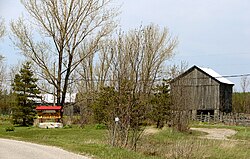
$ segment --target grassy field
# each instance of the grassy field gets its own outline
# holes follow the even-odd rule
[[[136,152],[125,149],[112,147],[107,145],[106,130],[96,130],[94,125],[89,125],[82,128],[75,126],[65,129],[42,129],[31,127],[15,127],[15,130],[10,132],[6,132],[6,128],[12,126],[6,121],[0,121],[0,137],[26,141],[48,145],[57,146],[67,150],[85,155],[94,156],[94,158],[107,159],[153,159],[176,158],[184,158],[186,159],[191,158],[222,159],[236,159],[234,158],[248,159],[250,155],[250,128],[242,127],[229,127],[238,131],[236,135],[232,137],[234,141],[224,141],[201,139],[197,137],[205,134],[198,132],[182,133],[174,132],[171,128],[166,128],[154,134],[149,135],[145,135],[139,144],[138,151]],[[228,126],[218,125],[197,125],[196,123],[195,127],[212,127],[210,128],[219,127],[228,128]],[[241,141],[235,141],[235,139],[239,139]]]

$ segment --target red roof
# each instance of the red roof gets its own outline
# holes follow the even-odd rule
[[[37,105],[36,110],[61,110],[62,108],[62,106],[38,106]]]

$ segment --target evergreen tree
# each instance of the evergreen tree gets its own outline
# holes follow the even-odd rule
[[[40,92],[37,87],[36,83],[38,79],[34,77],[34,73],[31,69],[31,64],[30,62],[26,62],[22,67],[19,72],[19,73],[15,75],[14,82],[12,85],[14,92],[16,95],[18,104],[14,107],[13,112],[13,120],[15,124],[20,124],[24,126],[27,125],[31,125],[33,124],[33,120],[35,116],[36,112],[35,111],[34,101],[31,99],[38,96],[36,95],[40,93]]]
[[[157,123],[157,128],[161,128],[163,127],[165,122],[167,121],[169,117],[170,105],[171,103],[169,91],[170,91],[169,86],[169,81],[164,79],[162,85],[157,85],[155,89],[155,93],[152,98],[151,100],[152,110],[150,115],[152,120]]]
[[[111,119],[113,122],[113,120],[116,116],[114,115],[117,115],[115,111],[117,107],[117,105],[119,105],[117,100],[118,96],[118,95],[114,88],[112,87],[103,87],[97,97],[95,101],[92,105],[92,106],[94,121],[99,124],[109,124]]]

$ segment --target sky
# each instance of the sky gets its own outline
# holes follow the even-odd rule
[[[144,26],[153,23],[158,25],[161,27],[167,27],[173,36],[178,36],[179,44],[175,51],[176,55],[171,59],[170,63],[180,64],[181,61],[186,61],[190,67],[194,65],[211,68],[222,75],[235,75],[250,74],[250,0],[113,0],[115,1],[114,5],[122,4],[121,9],[121,13],[119,16],[120,22],[120,26],[123,30],[127,30],[137,28],[142,25]],[[4,18],[7,26],[10,20],[14,20],[24,12],[24,9],[18,0],[0,0],[0,16]],[[13,49],[13,46],[7,35],[3,40],[0,41],[0,53],[6,57],[6,63],[9,65],[15,65],[21,57],[18,53],[18,50]],[[240,91],[240,77],[229,78],[229,80],[235,83],[236,90]]]

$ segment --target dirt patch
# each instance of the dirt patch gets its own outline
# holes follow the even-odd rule
[[[159,129],[152,127],[148,127],[144,130],[144,134],[147,135],[152,135],[157,133],[161,131],[161,129]]]
[[[236,131],[231,129],[217,128],[189,128],[192,130],[201,131],[207,133],[207,135],[200,137],[203,138],[209,139],[226,140],[231,140],[227,138],[230,137],[236,134],[238,132]],[[157,129],[154,127],[148,127],[144,130],[144,134],[147,135],[152,135],[160,132],[161,130],[162,129]]]
[[[236,140],[231,141],[231,140],[227,142],[221,142],[220,147],[224,149],[231,149],[235,147],[236,145],[237,147],[237,142],[234,141]]]
[[[208,133],[207,135],[200,137],[203,138],[211,139],[224,140],[230,140],[227,138],[234,135],[238,132],[236,131],[231,129],[215,128],[191,128],[191,130],[201,131],[204,132]]]

